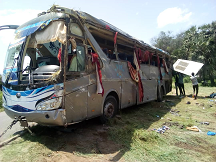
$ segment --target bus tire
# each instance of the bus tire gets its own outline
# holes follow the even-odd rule
[[[158,90],[157,101],[160,102],[163,100],[163,94],[164,96],[163,89],[164,88],[160,87],[160,92],[158,88]]]
[[[100,118],[100,119],[103,124],[107,122],[110,119],[114,117],[115,117],[115,116],[117,112],[117,108],[118,106],[117,101],[115,97],[110,95],[111,96],[106,97],[103,108],[103,113],[101,117]]]

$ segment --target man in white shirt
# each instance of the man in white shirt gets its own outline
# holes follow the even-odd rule
[[[190,78],[192,82],[193,86],[193,96],[195,93],[196,90],[195,100],[197,98],[198,92],[198,82],[196,76],[195,77],[193,72],[192,71],[192,76]]]

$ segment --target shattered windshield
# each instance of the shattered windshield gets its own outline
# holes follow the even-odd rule
[[[19,40],[17,41],[19,42],[12,44],[10,44],[7,51],[5,63],[4,67],[7,68],[12,67],[14,62],[19,55],[20,50],[21,52],[21,47],[24,41],[23,39]],[[16,66],[17,62],[16,60],[15,63],[14,67]]]
[[[60,69],[61,55],[59,57],[58,54],[61,54],[61,50],[62,44],[65,44],[66,40],[66,27],[64,21],[60,20],[62,21],[55,21],[51,22],[44,28],[40,30],[39,30],[32,34],[27,44],[26,45],[26,49],[23,55],[23,57],[21,65],[22,74],[21,79],[21,83],[25,84],[29,82],[29,83],[33,83],[40,82],[46,80],[56,74],[59,73]],[[30,75],[27,74],[32,74]]]
[[[7,51],[5,60],[3,73],[2,77],[2,81],[5,82],[7,78],[9,83],[17,82],[17,64],[20,52],[23,44],[25,40],[25,38],[20,38],[22,39],[14,39],[10,44]],[[13,83],[15,84],[17,84],[18,83]],[[8,76],[9,75],[11,76]]]

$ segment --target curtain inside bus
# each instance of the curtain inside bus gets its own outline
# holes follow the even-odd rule
[[[32,37],[28,45],[29,48],[36,48],[37,46],[37,44],[42,44],[50,42],[55,42],[57,39],[60,43],[65,44],[66,40],[66,27],[64,21],[55,21],[51,23],[50,24],[50,25],[43,30],[39,31],[32,35]]]

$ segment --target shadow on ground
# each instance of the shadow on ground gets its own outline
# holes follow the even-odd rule
[[[133,134],[136,129],[142,129],[146,130],[155,122],[161,119],[165,114],[169,113],[173,106],[181,102],[181,98],[174,96],[166,96],[164,102],[151,102],[121,110],[120,114],[109,123],[105,125],[102,125],[97,118],[93,119],[69,126],[67,128],[61,127],[52,127],[42,126],[38,125],[31,128],[35,135],[34,137],[28,134],[22,137],[26,140],[34,142],[38,142],[42,144],[48,148],[53,151],[60,152],[58,151],[65,152],[74,154],[90,155],[88,154],[109,154],[109,161],[116,161],[120,160],[125,153],[130,150],[132,141]]]

